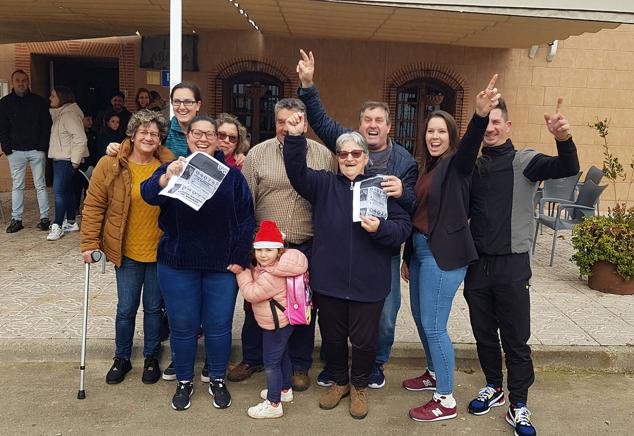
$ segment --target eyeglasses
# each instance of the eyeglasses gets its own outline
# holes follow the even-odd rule
[[[183,105],[187,108],[189,108],[193,106],[196,102],[195,100],[182,100],[174,99],[176,100],[172,100],[172,105],[175,107],[180,107],[178,106]]]
[[[238,139],[238,137],[234,135],[229,135],[223,132],[218,132],[217,135],[218,139],[221,141],[228,139],[229,142],[234,144],[237,143]]]
[[[359,159],[364,153],[364,151],[360,150],[354,150],[352,151],[339,151],[337,154],[338,158],[342,160],[346,160],[350,154],[354,159]]]
[[[160,137],[159,133],[145,130],[139,130],[137,133],[138,135],[142,137],[146,137],[148,135],[154,140],[158,140]]]
[[[212,131],[204,131],[197,129],[191,129],[189,133],[191,134],[193,138],[197,139],[201,139],[204,135],[207,139],[211,140],[215,138],[217,136],[216,132]]]

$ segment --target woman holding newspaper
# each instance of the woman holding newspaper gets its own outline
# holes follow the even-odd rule
[[[456,418],[456,402],[453,396],[454,374],[454,350],[446,328],[454,296],[465,275],[468,264],[478,258],[467,221],[468,213],[470,181],[480,146],[487,128],[489,112],[497,106],[500,95],[494,85],[498,75],[494,75],[486,89],[477,94],[475,112],[462,139],[458,142],[458,129],[455,121],[451,115],[443,111],[432,112],[427,118],[424,126],[426,146],[423,152],[419,178],[415,188],[417,207],[411,222],[414,228],[412,257],[409,266],[411,308],[428,361],[428,368],[423,375],[403,381],[404,388],[414,391],[436,389],[433,398],[425,404],[410,410],[409,415],[413,420],[428,422]]]
[[[369,215],[363,216],[353,215],[353,185],[369,178],[363,174],[369,159],[367,142],[358,132],[345,133],[337,139],[336,145],[340,174],[308,169],[306,162],[306,140],[303,135],[305,119],[303,113],[296,113],[286,120],[287,132],[283,149],[286,171],[293,188],[313,205],[314,244],[310,271],[314,300],[320,315],[319,320],[327,366],[331,370],[334,383],[320,399],[320,408],[325,409],[335,408],[344,396],[351,395],[350,414],[360,420],[368,414],[367,391],[368,378],[374,365],[380,316],[385,298],[390,288],[390,265],[392,249],[401,245],[410,234],[411,226],[409,215],[392,198],[386,199],[387,219]],[[352,344],[352,358],[351,377],[348,372],[348,338]]]
[[[237,292],[235,275],[249,264],[255,225],[252,197],[245,179],[238,169],[225,167],[223,153],[217,146],[216,122],[208,116],[195,116],[187,128],[186,138],[190,153],[201,152],[216,159],[214,178],[221,180],[214,193],[196,209],[178,199],[160,194],[170,184],[168,191],[172,191],[178,182],[176,178],[185,172],[190,176],[190,183],[196,183],[197,176],[186,169],[187,161],[183,158],[161,166],[141,187],[142,196],[150,204],[160,206],[159,226],[165,231],[158,246],[158,275],[170,322],[171,333],[170,340],[178,383],[171,404],[175,410],[184,410],[190,407],[190,398],[193,392],[194,361],[196,356],[198,327],[202,324],[210,379],[209,392],[213,398],[213,407],[226,409],[231,403],[231,397],[225,385],[225,375],[230,355],[232,322]]]
[[[160,144],[166,133],[166,120],[156,112],[142,110],[132,115],[127,128],[128,139],[123,141],[119,155],[115,157],[106,156],[99,160],[94,170],[84,204],[80,247],[85,262],[92,263],[92,251],[101,249],[115,265],[118,297],[115,327],[115,342],[116,348],[114,362],[106,377],[106,382],[110,384],[120,383],[132,367],[130,360],[135,329],[135,320],[141,297],[143,295],[144,368],[142,379],[143,383],[155,383],[160,377],[158,359],[160,348],[160,332],[162,312],[162,301],[156,273],[156,250],[161,234],[158,224],[159,208],[148,205],[140,196],[140,184],[164,162],[172,162],[174,154]]]

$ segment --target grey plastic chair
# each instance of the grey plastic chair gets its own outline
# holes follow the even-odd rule
[[[577,174],[563,178],[545,180],[542,190],[537,192],[534,202],[538,207],[535,217],[537,219],[540,215],[544,214],[544,206],[548,203],[548,215],[552,215],[554,209],[553,205],[560,203],[560,204],[573,203],[575,200],[575,196],[577,184],[582,173],[581,171]],[[539,228],[539,222],[536,227]]]
[[[542,213],[539,214],[533,242],[532,252],[534,255],[538,231],[537,227],[541,224],[553,229],[553,236],[550,263],[551,267],[553,264],[557,238],[557,232],[560,230],[569,230],[586,218],[595,215],[596,211],[595,207],[599,200],[601,194],[608,185],[599,186],[591,180],[587,180],[580,189],[577,199],[574,203],[561,203],[557,204],[556,211],[553,217]],[[570,217],[562,216],[562,211],[567,211]]]
[[[577,182],[577,193],[586,181],[591,180],[597,185],[599,185],[604,175],[602,170],[595,166],[591,166],[589,169],[583,182]],[[598,213],[600,209],[599,202],[597,202],[596,209]]]
[[[592,180],[597,186],[600,183],[604,175],[602,170],[595,166],[591,166],[588,171],[585,178],[583,183],[584,183],[589,180]]]

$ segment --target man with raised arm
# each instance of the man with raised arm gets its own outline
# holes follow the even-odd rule
[[[531,272],[529,252],[534,234],[533,199],[540,180],[566,177],[576,174],[579,170],[577,151],[570,132],[570,124],[560,112],[563,99],[559,97],[554,115],[545,114],[546,125],[556,142],[558,156],[551,157],[529,149],[516,150],[510,138],[511,124],[506,105],[501,98],[497,107],[491,111],[483,142],[482,156],[478,159],[472,179],[470,214],[470,226],[479,259],[469,266],[465,280],[464,295],[469,307],[471,324],[476,342],[478,355],[487,383],[468,407],[470,414],[485,415],[492,407],[504,405],[501,341],[507,369],[510,406],[506,415],[507,422],[514,427],[516,436],[536,436],[536,431],[530,420],[530,412],[527,406],[528,389],[535,380],[530,348],[527,344],[530,334],[530,284]]]
[[[365,173],[371,175],[386,175],[383,187],[388,196],[395,198],[401,207],[411,214],[415,211],[415,198],[414,189],[418,176],[417,163],[407,150],[389,138],[391,123],[389,107],[385,102],[367,101],[361,105],[358,131],[363,135],[368,144],[370,161]],[[301,58],[298,63],[297,70],[301,84],[297,94],[306,106],[308,122],[319,137],[330,150],[334,153],[337,138],[342,134],[352,130],[342,126],[326,114],[313,80],[315,68],[315,60],[312,52],[307,53],[300,49]],[[382,366],[388,361],[394,339],[394,334],[397,315],[401,305],[400,280],[400,248],[393,251],[391,270],[391,290],[385,301],[380,321],[376,361],[368,383],[370,388],[381,388],[386,384]],[[322,386],[330,386],[330,375],[327,367],[318,377],[318,384]]]

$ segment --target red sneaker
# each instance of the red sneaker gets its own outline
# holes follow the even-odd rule
[[[402,382],[402,386],[406,389],[410,391],[435,390],[436,388],[436,381],[434,377],[433,378],[427,369],[423,375],[413,378],[407,379]]]
[[[432,399],[427,403],[419,407],[410,409],[409,415],[413,420],[421,422],[430,422],[451,419],[457,417],[457,407],[449,408],[444,407],[439,400]]]

